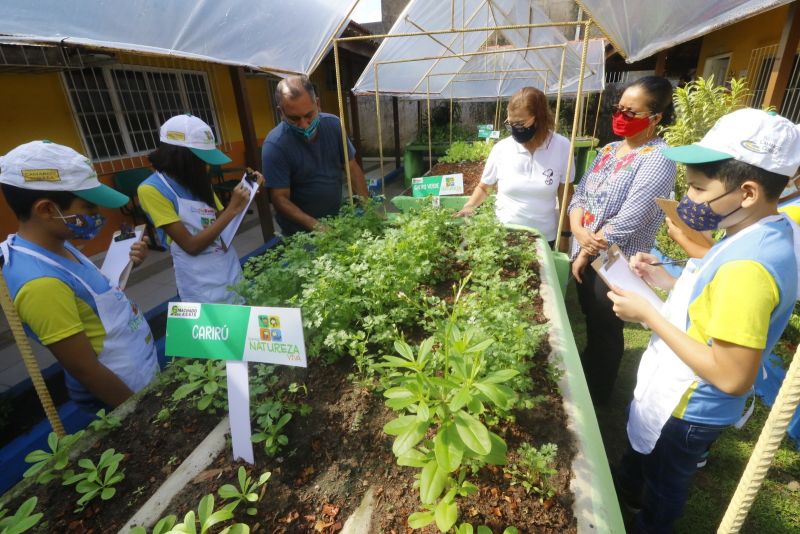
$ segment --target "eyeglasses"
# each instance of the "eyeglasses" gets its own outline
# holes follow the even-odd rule
[[[636,112],[628,108],[624,108],[618,104],[612,107],[612,116],[617,116],[621,115],[629,119],[635,118],[639,116],[644,116],[648,117],[654,114],[648,111],[642,112]]]
[[[507,119],[506,119],[503,124],[509,130],[513,128],[525,128],[527,122],[532,119],[530,119],[520,122],[511,122]]]

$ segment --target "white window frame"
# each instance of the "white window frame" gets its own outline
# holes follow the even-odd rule
[[[102,158],[93,158],[94,163],[139,157],[147,154],[153,150],[135,151],[125,119],[125,109],[121,103],[112,70],[124,71],[153,72],[175,74],[177,78],[183,112],[190,112],[188,92],[183,74],[200,75],[209,102],[210,112],[214,118],[213,128],[218,144],[223,142],[219,132],[220,122],[210,85],[208,72],[201,70],[163,68],[124,64],[114,64],[95,68],[101,69],[102,77],[108,91],[114,113],[113,116],[124,145],[125,153]],[[73,103],[72,92],[66,73],[62,72],[61,79],[73,117],[75,125],[79,133],[87,155],[90,155],[91,132],[87,135],[83,127],[79,111]],[[144,80],[155,124],[160,126],[154,94],[149,77],[144,75]],[[112,114],[108,114],[109,120]]]
[[[711,66],[710,61],[727,60],[724,74],[722,79],[714,79],[714,85],[722,85],[728,81],[728,73],[730,69],[732,61],[732,52],[726,52],[726,53],[710,56],[705,59],[703,71],[703,77],[706,78],[711,74]]]

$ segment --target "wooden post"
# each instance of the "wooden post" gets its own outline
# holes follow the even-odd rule
[[[665,76],[666,67],[667,51],[663,50],[657,54],[656,58],[656,62],[654,74],[657,76]]]
[[[351,135],[353,144],[356,151],[356,161],[363,170],[362,155],[362,147],[360,133],[360,123],[357,98],[350,88],[347,91],[350,107],[350,118],[349,125],[351,129]],[[351,89],[355,84],[354,68],[352,55],[348,53],[346,56],[348,60],[346,63],[347,67],[347,73],[348,85]]]
[[[393,97],[392,100],[393,124],[394,138],[395,164],[395,168],[400,168],[401,164],[400,141],[399,112],[399,106],[398,97]]]
[[[800,37],[800,17],[798,17],[798,1],[791,3],[783,29],[777,53],[772,69],[766,91],[764,101],[764,106],[773,106],[780,112],[794,63],[794,59]]]
[[[248,97],[244,72],[244,68],[232,66],[229,68],[245,149],[245,164],[254,169],[261,170],[261,157],[256,135],[250,103]],[[258,209],[259,217],[263,238],[266,243],[274,236],[274,229],[268,195],[261,193],[256,196],[254,201]]]

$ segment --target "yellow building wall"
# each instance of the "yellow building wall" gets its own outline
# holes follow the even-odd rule
[[[0,74],[0,135],[0,154],[4,154],[16,146],[35,139],[46,139],[69,146],[80,152],[86,153],[59,73],[27,74],[10,74]],[[229,67],[182,60],[142,57],[129,54],[118,54],[117,59],[121,63],[168,69],[181,69],[207,72],[222,141],[221,149],[233,159],[232,167],[244,167],[244,144],[231,80]],[[275,124],[269,101],[268,83],[266,77],[247,77],[246,86],[259,144]],[[121,170],[149,166],[145,156],[96,162],[95,166],[101,181],[109,185],[113,184],[113,173]],[[81,243],[84,253],[92,255],[104,250],[110,241],[112,232],[126,219],[119,210],[103,210],[110,221],[98,237],[87,243]],[[0,203],[0,236],[5,236],[16,231],[18,221],[3,199]]]
[[[731,53],[731,59],[728,75],[738,78],[746,77],[751,54],[754,49],[777,44],[779,42],[784,23],[789,11],[788,6],[782,6],[711,33],[703,37],[700,55],[697,68],[698,77],[702,75],[707,58],[723,54]]]

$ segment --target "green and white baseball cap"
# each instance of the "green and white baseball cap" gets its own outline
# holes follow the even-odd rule
[[[734,159],[784,176],[793,176],[800,165],[800,131],[796,125],[787,119],[775,114],[752,108],[744,108],[722,116],[700,142],[687,145],[664,149],[663,154],[668,158],[680,163],[691,164],[699,164]]]
[[[102,207],[115,208],[123,206],[129,202],[129,197],[99,182],[98,177],[89,159],[71,148],[44,140],[31,142],[18,146],[0,158],[0,183],[6,184],[23,189],[47,191],[68,191],[87,201]]]
[[[171,117],[160,127],[160,141],[167,144],[189,148],[195,155],[205,162],[212,165],[221,165],[231,162],[231,159],[216,147],[216,141],[211,127],[199,118],[188,114]]]

